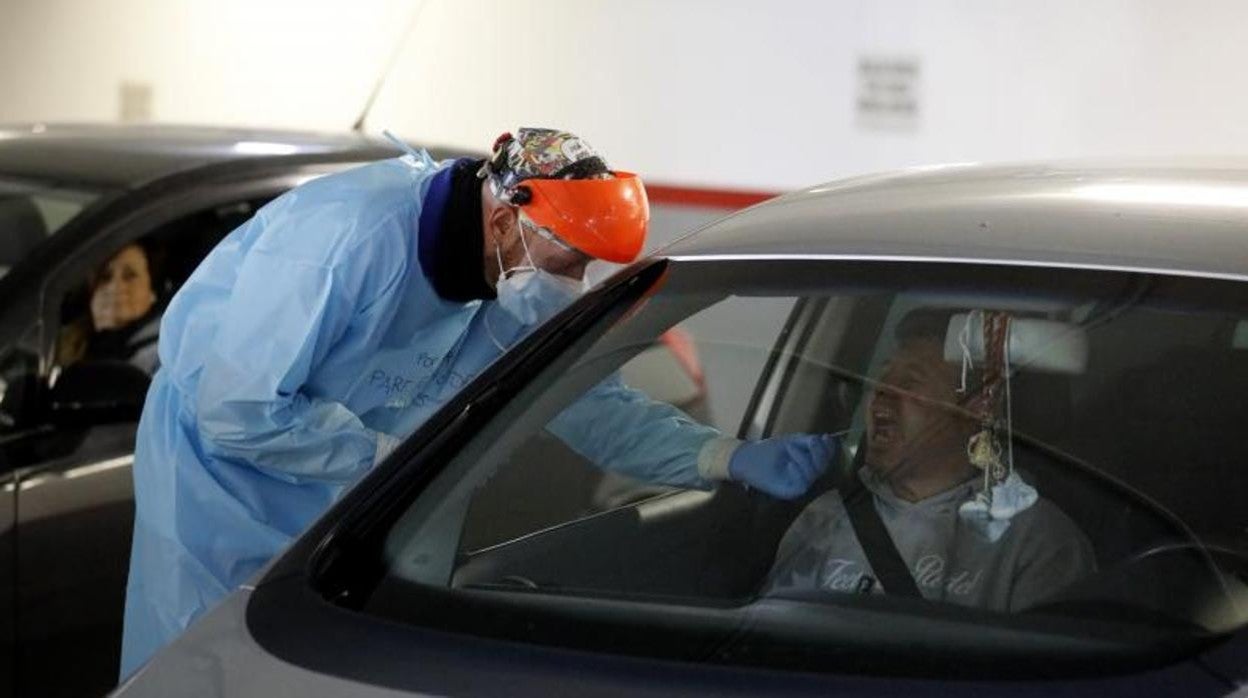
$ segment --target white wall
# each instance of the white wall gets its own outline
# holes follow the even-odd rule
[[[1248,95],[1238,74],[1248,62],[1248,9],[1241,0],[1047,0],[1041,4],[990,0],[723,0],[427,0],[283,1],[274,0],[0,0],[0,120],[116,119],[119,81],[149,81],[154,88],[153,113],[158,121],[347,128],[412,16],[420,13],[368,123],[371,128],[391,127],[415,139],[483,149],[499,132],[524,124],[557,124],[578,131],[621,166],[665,182],[772,189],[795,187],[851,173],[922,163],[1090,156],[1248,153]],[[862,54],[916,56],[921,62],[921,114],[916,128],[901,132],[864,130],[853,113],[856,62]]]
[[[152,109],[155,120],[199,124],[237,124],[343,130],[354,121],[376,76],[404,31],[415,6],[404,0],[0,0],[0,122],[51,121],[116,121],[119,115],[119,86],[125,81],[152,85]]]

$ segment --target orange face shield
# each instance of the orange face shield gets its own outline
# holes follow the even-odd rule
[[[592,257],[610,262],[627,263],[637,258],[644,244],[649,217],[648,201],[644,186],[637,174],[615,171],[613,179],[528,179],[521,184],[530,190],[532,196],[522,207],[526,215],[536,224],[551,231],[567,244]]]

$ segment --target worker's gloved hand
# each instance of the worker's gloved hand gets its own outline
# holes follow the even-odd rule
[[[802,495],[826,471],[838,444],[832,435],[814,434],[794,434],[739,444],[729,460],[728,473],[731,479],[782,499],[793,499]]]

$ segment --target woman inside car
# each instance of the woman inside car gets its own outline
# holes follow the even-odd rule
[[[152,255],[146,246],[136,242],[125,246],[92,273],[87,281],[89,316],[65,327],[58,345],[59,364],[66,365],[83,360],[117,360],[126,361],[150,374],[155,370],[158,361],[157,346],[161,307],[154,283]]]

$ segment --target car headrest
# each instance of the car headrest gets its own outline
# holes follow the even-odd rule
[[[1083,329],[1073,324],[1035,318],[1010,318],[1008,348],[1011,368],[1021,371],[1067,374],[1080,374],[1086,370],[1088,358],[1088,339]],[[950,318],[945,335],[944,358],[952,363],[961,361],[964,353],[963,342],[973,362],[984,361],[983,313],[956,313]]]
[[[29,198],[22,196],[0,198],[0,265],[13,266],[24,258],[29,251],[43,241],[47,235],[47,228],[43,217],[39,210]]]

